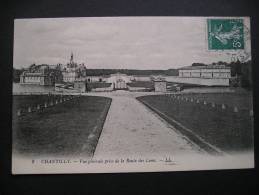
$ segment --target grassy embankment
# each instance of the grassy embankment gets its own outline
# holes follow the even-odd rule
[[[13,96],[13,148],[15,152],[26,155],[52,155],[56,156],[75,155],[92,156],[96,147],[111,102],[110,98],[90,96],[92,97],[83,96],[74,98],[70,100],[29,113],[25,113],[20,116],[17,116],[17,109],[25,108],[29,105],[36,105],[40,104],[43,105],[46,101],[51,102],[50,97],[43,95],[33,95],[31,96]],[[52,98],[58,98],[53,96]]]
[[[252,108],[252,98],[251,94],[236,94],[232,93],[224,94],[189,94],[170,96],[163,95],[149,96],[145,96],[137,98],[139,100],[150,107],[162,113],[166,116],[178,122],[193,132],[193,134],[197,135],[210,144],[224,151],[230,152],[235,151],[243,151],[253,149],[253,117],[249,116],[251,115],[250,111]],[[181,128],[177,129],[187,136],[192,140],[192,136]],[[174,126],[177,126],[173,121],[166,120]],[[221,108],[223,103],[225,107],[225,109]],[[193,142],[197,141],[194,137]],[[198,99],[200,103],[196,103]],[[238,108],[234,111],[234,107]],[[198,143],[196,143],[202,145],[198,140]]]

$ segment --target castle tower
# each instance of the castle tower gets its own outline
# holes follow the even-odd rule
[[[75,63],[73,61],[73,53],[71,53],[70,64],[71,64]]]

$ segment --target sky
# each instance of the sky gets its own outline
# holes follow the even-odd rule
[[[14,51],[13,66],[16,68],[25,68],[32,64],[65,64],[69,61],[71,53],[73,52],[75,62],[85,64],[87,68],[108,68],[131,69],[163,69],[178,68],[184,66],[188,66],[195,62],[208,63],[223,61],[230,62],[231,58],[228,52],[208,51],[207,34],[207,25],[205,17],[88,17],[86,18],[56,18],[34,19],[16,19],[14,29]],[[246,49],[250,51],[250,43],[246,41]],[[249,24],[247,17],[244,22]]]

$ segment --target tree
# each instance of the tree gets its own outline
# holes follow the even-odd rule
[[[242,64],[241,69],[241,76],[242,74],[241,81],[241,86],[245,88],[250,89],[252,88],[252,70],[251,61],[249,61],[247,62]]]
[[[192,66],[207,66],[205,64],[201,63],[192,63]]]

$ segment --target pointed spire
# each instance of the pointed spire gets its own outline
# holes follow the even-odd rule
[[[73,52],[71,52],[71,55],[70,62],[73,62]]]

